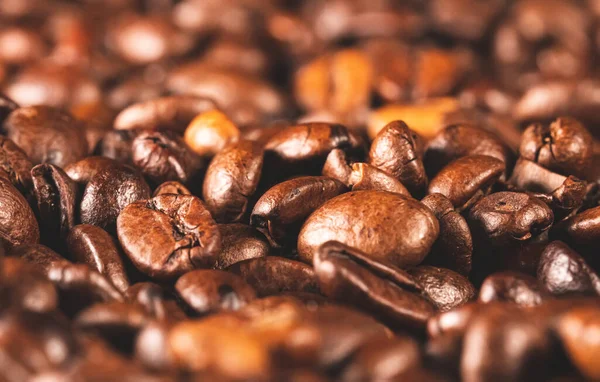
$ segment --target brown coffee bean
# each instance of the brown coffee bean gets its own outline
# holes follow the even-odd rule
[[[263,162],[263,149],[257,144],[250,141],[241,141],[227,147],[216,155],[211,161],[206,173],[203,186],[203,197],[209,211],[217,222],[228,223],[240,221],[246,213],[249,202],[256,190],[261,177]]]
[[[417,267],[408,269],[408,271],[423,288],[423,294],[429,298],[439,311],[445,312],[462,305],[474,299],[476,291],[474,287],[467,278],[449,269],[423,265]]]
[[[439,233],[439,222],[427,207],[415,200],[396,194],[380,191],[356,191],[341,195],[327,202],[316,210],[306,221],[298,237],[298,250],[301,260],[308,262],[312,260],[320,245],[331,240],[335,240],[364,252],[374,259],[383,260],[401,268],[419,264],[429,252]],[[334,221],[335,225],[330,225]]]
[[[192,195],[181,195],[165,194],[151,199],[134,202],[126,206],[119,215],[117,221],[117,229],[118,237],[124,251],[139,270],[153,277],[164,279],[174,278],[197,267],[213,267],[221,247],[221,236],[216,224],[200,200]]]
[[[435,315],[430,318],[427,323],[427,327],[428,335],[433,338],[450,335],[456,335],[461,337],[471,321],[473,317],[486,307],[486,305],[475,302],[470,302],[447,312],[442,312]]]
[[[596,360],[600,350],[600,331],[599,310],[597,306],[595,307],[582,307],[571,310],[560,318],[558,325],[558,332],[569,357],[569,358],[581,373],[587,378],[592,380],[600,378],[600,369]]]
[[[494,301],[511,302],[523,307],[530,307],[539,305],[548,297],[545,292],[541,289],[536,278],[527,274],[511,271],[505,271],[492,274],[486,278],[481,286],[478,299],[480,302],[487,303]]]
[[[219,229],[222,239],[222,248],[219,254],[215,268],[220,269],[224,269],[234,264],[244,260],[268,256],[270,252],[270,246],[268,240],[258,231],[249,225],[241,224],[220,224]]]
[[[161,184],[154,190],[153,197],[165,194],[190,195],[191,193],[184,185],[177,181],[168,181]]]
[[[236,142],[239,138],[240,132],[236,125],[222,112],[217,110],[209,110],[201,113],[190,122],[185,131],[184,136],[185,143],[197,154],[203,156],[213,156],[225,148],[228,144]]]
[[[434,214],[438,220],[440,229],[439,235],[430,252],[424,261],[429,264],[444,267],[457,272],[467,277],[471,270],[473,246],[471,234],[465,218],[455,211],[453,206],[449,199],[440,194],[434,193],[422,198],[421,203],[428,207]]]
[[[591,135],[579,121],[571,118],[559,118],[547,126],[540,124],[535,124],[524,130],[520,148],[521,157],[535,162],[552,171],[567,175],[585,176],[587,170],[591,165],[593,146],[593,141]]]
[[[329,177],[308,176],[293,179],[279,183],[265,192],[256,203],[250,217],[250,224],[268,231],[269,235],[276,243],[283,244],[294,239],[302,224],[308,216],[326,202],[346,191],[346,187],[338,181]]]
[[[212,100],[206,98],[187,95],[180,95],[178,96],[167,96],[131,105],[120,112],[115,119],[114,124],[114,128],[118,130],[148,129],[159,130],[169,130],[182,133],[191,121],[198,115],[217,108]]]
[[[204,315],[221,311],[235,311],[239,309],[255,298],[256,294],[255,290],[240,277],[232,273],[216,270],[195,270],[182,275],[175,284],[175,289],[179,297],[196,313],[200,315]]]
[[[20,108],[11,113],[5,121],[3,127],[8,137],[23,150],[34,164],[49,163],[61,167],[79,160],[85,156],[88,150],[83,127],[69,113],[47,106],[32,106]]]
[[[564,243],[559,241],[554,241],[547,245],[542,253],[539,264],[537,274],[537,278],[545,290],[555,295],[560,295],[572,293],[600,294],[600,278],[588,265],[582,257]]]
[[[133,304],[139,304],[144,308],[147,313],[156,319],[173,323],[187,319],[186,315],[176,302],[173,296],[167,292],[164,288],[157,284],[150,282],[139,282],[130,286],[124,294],[126,300]]]
[[[117,218],[123,209],[131,203],[140,200],[149,198],[151,193],[149,186],[139,172],[127,166],[121,165],[118,167],[112,167],[103,169],[94,175],[87,184],[84,191],[80,207],[80,215],[81,223],[95,225],[106,230],[111,234],[115,234],[116,222]]]
[[[600,207],[594,207],[579,213],[554,226],[551,233],[552,237],[563,240],[583,254],[593,267],[600,265],[600,261],[596,259],[595,252],[598,248],[598,240],[600,237]]]
[[[314,169],[320,173],[325,160],[330,151],[337,148],[341,149],[349,153],[360,152],[362,148],[362,141],[342,125],[325,123],[306,123],[289,127],[272,137],[265,146],[267,158],[274,161],[280,166],[284,166],[288,171],[299,172],[305,174]]]
[[[356,306],[368,312],[372,312],[393,327],[404,328],[423,329],[429,317],[435,313],[435,307],[428,300],[410,291],[420,284],[410,276],[401,272],[391,273],[400,277],[391,278],[388,274],[382,273],[382,269],[393,269],[385,264],[378,265],[371,271],[366,263],[361,264],[360,259],[368,256],[352,248],[336,242],[328,242],[321,246],[314,258],[314,266],[320,288],[325,295],[337,301]],[[356,252],[359,261],[354,261]],[[377,264],[377,260],[371,262]]]
[[[344,184],[348,187],[352,187],[349,181],[350,176],[352,173],[352,168],[348,160],[344,151],[340,149],[333,149],[328,155],[324,164],[322,171],[322,175],[338,180]]]
[[[123,262],[121,252],[114,240],[107,232],[97,226],[86,224],[73,226],[66,239],[66,243],[71,259],[77,262],[84,263],[96,270],[108,278],[121,292],[125,292],[129,287],[129,282]]]
[[[156,184],[171,180],[179,181],[186,184],[191,182],[202,166],[201,158],[197,157],[186,145],[182,139],[174,133],[169,131],[161,132],[144,131],[137,135],[132,143],[132,157],[133,163],[142,173],[146,177]]]
[[[495,158],[484,155],[471,155],[458,158],[445,167],[431,180],[428,190],[428,194],[439,193],[447,197],[459,211],[467,209],[490,192],[492,186],[495,184],[505,171],[505,164],[501,161]]]
[[[388,174],[366,163],[354,163],[352,166],[352,171],[348,179],[348,183],[352,185],[352,190],[355,191],[365,190],[386,191],[400,194],[407,197],[411,197],[410,193],[404,185],[400,181]]]
[[[377,135],[372,143],[369,154],[369,163],[374,166],[398,179],[405,186],[409,189],[412,194],[420,194],[425,190],[428,181],[423,164],[418,135],[413,131],[402,121],[394,121],[386,125]]]
[[[88,154],[94,153],[99,145],[99,143],[108,132],[112,130],[112,123],[114,118],[115,112],[104,103],[102,102],[95,102],[73,106],[70,110],[73,116],[84,123],[85,134],[88,145]]]
[[[10,257],[2,257],[1,270],[3,288],[9,293],[4,292],[1,298],[6,307],[11,306],[28,311],[37,312],[50,312],[55,310],[58,305],[58,294],[52,282],[47,279],[46,275],[33,265],[21,259]]]
[[[33,185],[30,172],[33,166],[31,162],[23,150],[20,149],[14,142],[9,139],[4,137],[0,137],[0,176],[6,177],[23,195],[27,195],[31,192]]]
[[[138,133],[138,130],[111,130],[105,134],[99,145],[98,153],[103,156],[116,160],[118,162],[126,164],[132,164],[132,156],[131,145],[133,140]]]
[[[80,185],[84,186],[100,171],[111,168],[119,168],[120,166],[119,162],[107,157],[101,156],[90,156],[70,164],[64,167],[65,173],[74,181]]]
[[[228,271],[238,275],[254,288],[259,296],[267,296],[284,292],[307,292],[318,293],[319,289],[313,268],[303,263],[281,257],[271,256],[265,256],[246,260],[236,263],[227,268]]]
[[[512,162],[513,154],[509,148],[493,133],[472,124],[456,124],[449,126],[442,130],[431,140],[427,144],[424,161],[428,174],[434,175],[451,162],[461,157],[471,155],[485,155],[493,157],[502,161],[509,167]]]
[[[34,214],[26,200],[12,184],[10,181],[3,177],[0,177],[0,232],[2,232],[1,239],[2,245],[8,250],[16,246],[24,244],[34,244],[39,242],[40,236],[40,230]]]

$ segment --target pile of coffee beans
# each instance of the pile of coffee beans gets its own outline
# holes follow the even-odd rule
[[[600,0],[0,0],[0,382],[64,382],[135,381],[157,382],[494,381],[600,381],[600,65]]]

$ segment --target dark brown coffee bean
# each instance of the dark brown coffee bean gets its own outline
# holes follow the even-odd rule
[[[412,338],[400,336],[384,340],[378,339],[363,345],[353,357],[350,365],[345,368],[342,379],[344,381],[375,380],[391,380],[399,377],[408,370],[418,367],[421,363],[421,356],[418,344]]]
[[[538,269],[537,278],[545,290],[555,295],[562,295],[571,293],[600,294],[600,277],[592,270],[581,256],[561,241],[554,241],[547,245],[542,253]]]
[[[433,304],[426,299],[410,291],[415,290],[414,285],[421,285],[408,275],[404,276],[408,282],[396,282],[400,280],[379,276],[379,268],[374,268],[374,272],[369,269],[370,267],[354,260],[354,253],[358,254],[359,259],[367,256],[359,251],[336,242],[329,242],[322,245],[314,258],[314,266],[320,288],[325,295],[337,301],[356,306],[368,312],[372,312],[393,327],[423,329],[429,317],[433,315],[435,311]]]
[[[600,379],[600,369],[598,364],[595,360],[600,350],[600,337],[599,333],[600,327],[600,311],[597,306],[593,307],[584,307],[574,308],[560,318],[558,325],[558,333],[570,359],[582,375],[591,380]]]
[[[198,267],[206,268],[214,266],[216,259],[221,248],[221,236],[217,226],[207,210],[199,199],[190,195],[183,195],[165,194],[151,199],[134,202],[125,207],[117,219],[117,231],[119,239],[124,251],[139,270],[153,277],[163,279],[171,279]]]
[[[307,176],[293,179],[279,183],[265,192],[256,203],[250,217],[250,224],[268,231],[269,235],[275,242],[282,244],[294,239],[301,225],[307,217],[327,201],[345,192],[347,188],[340,182],[331,178],[319,176]]]
[[[138,133],[138,130],[111,130],[105,134],[98,146],[98,153],[105,157],[113,159],[121,163],[128,164],[132,164],[132,152],[131,148],[133,140]]]
[[[378,169],[377,168],[366,163],[354,163],[352,166],[352,171],[348,179],[348,183],[352,186],[353,191],[367,190],[386,191],[400,194],[409,197],[411,197],[410,193],[401,182],[387,173]]]
[[[512,243],[526,241],[549,229],[553,221],[553,214],[549,207],[538,199],[523,193],[507,192],[499,192],[487,196],[479,201],[469,212],[469,225],[472,231],[475,241],[488,242],[495,246],[502,246]]]
[[[122,165],[118,167],[112,167],[101,170],[93,176],[87,184],[84,191],[80,207],[80,215],[81,223],[95,225],[106,230],[113,235],[115,231],[117,217],[127,205],[136,201],[149,198],[151,193],[149,186],[139,172],[127,166]]]
[[[47,279],[46,275],[33,265],[21,259],[10,257],[3,257],[1,265],[2,284],[5,291],[3,291],[1,297],[4,307],[10,306],[29,311],[36,312],[50,312],[55,310],[58,305],[58,294],[52,282]]]
[[[99,172],[105,169],[112,168],[116,168],[120,167],[120,163],[108,157],[100,156],[90,156],[68,165],[64,167],[65,173],[74,181],[80,185],[84,186]]]
[[[64,245],[64,241],[71,228],[75,225],[76,203],[77,189],[75,184],[64,171],[60,168],[51,164],[41,164],[34,167],[31,172],[34,187],[33,191],[37,202],[37,207],[40,221],[41,241],[56,249],[62,249]]]
[[[123,262],[121,252],[117,246],[114,239],[105,231],[97,226],[85,224],[81,224],[73,227],[66,238],[66,242],[69,254],[74,261],[87,264],[108,278],[121,292],[125,292],[129,287],[129,282]]]
[[[427,329],[429,336],[433,338],[449,335],[457,335],[461,337],[468,326],[471,320],[481,310],[487,306],[476,302],[470,302],[447,312],[442,312],[433,316],[428,320]]]
[[[39,242],[40,236],[39,226],[34,214],[26,200],[10,181],[3,177],[0,177],[0,224],[1,240],[4,247],[9,250],[15,246],[26,244],[34,244]]]
[[[253,195],[260,181],[263,164],[263,151],[259,144],[248,141],[241,141],[227,147],[216,155],[211,161],[206,173],[203,186],[203,197],[208,209],[217,222],[228,223],[240,221],[247,211],[249,200]]]
[[[376,138],[373,140],[369,154],[369,163],[374,166],[398,179],[412,194],[417,195],[423,193],[426,189],[428,180],[422,160],[422,152],[420,152],[419,136],[413,131],[402,121],[395,121],[388,124],[378,133]]]
[[[342,125],[325,123],[307,123],[289,127],[272,137],[265,146],[267,157],[284,167],[289,171],[306,174],[314,169],[320,172],[327,156],[331,150],[338,148],[348,153],[360,152],[362,148],[362,141]]]
[[[187,319],[186,315],[176,302],[173,296],[167,292],[164,288],[157,284],[150,282],[140,282],[130,286],[124,294],[127,301],[133,304],[140,304],[146,311],[151,316],[159,320],[171,322],[181,321]]]
[[[474,287],[467,278],[449,269],[423,265],[414,268],[410,268],[408,271],[423,288],[423,294],[429,298],[440,312],[448,311],[464,304],[474,299],[476,291]]]
[[[471,155],[485,155],[493,157],[502,161],[509,167],[514,155],[506,145],[493,133],[485,130],[474,125],[466,124],[456,124],[447,127],[441,131],[431,140],[427,144],[424,160],[426,170],[430,175],[434,175],[451,162],[461,157]]]
[[[46,106],[33,106],[19,108],[10,114],[5,121],[3,127],[8,137],[23,150],[34,164],[49,163],[61,167],[79,160],[85,156],[88,150],[83,127],[69,114],[61,110]]]
[[[169,131],[162,132],[144,131],[137,135],[132,142],[132,156],[133,164],[149,179],[156,184],[171,180],[179,181],[188,184],[200,169],[202,165],[201,158],[197,157],[186,145],[180,137]]]
[[[319,247],[327,241],[335,240],[361,251],[374,259],[388,262],[401,268],[421,263],[430,250],[439,233],[439,224],[432,212],[425,206],[416,200],[392,193],[380,191],[356,191],[340,195],[330,200],[316,210],[306,221],[298,237],[298,252],[302,261],[311,262]]]
[[[328,155],[322,170],[322,175],[338,180],[347,186],[350,187],[349,179],[352,172],[352,168],[348,162],[346,154],[343,150],[339,149],[333,149]]]
[[[430,182],[428,192],[430,194],[439,193],[447,197],[458,210],[463,210],[468,208],[490,192],[492,186],[495,184],[505,171],[505,163],[495,158],[484,155],[472,155],[461,157],[452,162],[441,170]]]
[[[521,311],[511,311],[500,305],[491,307],[482,311],[472,319],[465,334],[461,365],[461,376],[463,381],[502,380],[525,381],[540,378],[549,373],[549,368],[545,367],[552,361],[553,346],[549,335],[544,325],[540,325],[535,318]],[[520,346],[513,346],[518,342]]]
[[[270,246],[268,241],[264,235],[251,226],[243,224],[220,224],[219,229],[222,239],[222,248],[219,254],[215,268],[220,269],[224,269],[236,263],[250,259],[268,256],[270,252]]]
[[[541,289],[536,278],[527,274],[511,271],[505,271],[492,274],[486,278],[480,288],[478,300],[483,303],[488,303],[494,301],[511,302],[524,307],[530,307],[539,305],[548,297],[545,292]]]
[[[259,296],[267,296],[289,291],[296,292],[306,292],[319,293],[319,288],[312,267],[300,262],[281,257],[271,256],[266,256],[246,260],[236,263],[227,268],[228,271],[238,275],[254,288]]]
[[[471,234],[465,218],[455,211],[453,206],[449,199],[440,194],[434,193],[427,196],[420,201],[431,210],[439,221],[440,233],[431,250],[424,261],[429,264],[444,267],[455,271],[467,277],[471,270],[473,246]]]
[[[24,195],[27,195],[31,192],[33,185],[31,177],[31,170],[33,166],[31,162],[23,150],[17,146],[14,142],[9,139],[4,137],[0,137],[0,176],[3,176],[9,179],[12,184]]]
[[[583,254],[592,266],[596,267],[600,265],[600,260],[597,259],[596,252],[599,247],[600,231],[600,207],[594,207],[579,213],[554,226],[551,233],[552,237],[563,240]]]
[[[191,193],[184,185],[179,182],[175,181],[168,181],[159,185],[154,191],[153,196],[154,197],[165,194],[189,195],[191,195]]]
[[[177,281],[174,286],[179,297],[196,313],[200,315],[204,315],[221,311],[235,311],[239,309],[255,298],[256,294],[255,290],[240,277],[232,273],[216,270],[195,270],[182,275]]]
[[[544,193],[551,193],[562,185],[567,177],[551,171],[531,161],[521,158],[519,158],[513,170],[509,183],[521,190]]]
[[[547,126],[540,124],[535,124],[524,130],[520,148],[521,157],[533,161],[550,170],[566,175],[574,175],[583,177],[591,164],[593,147],[593,141],[591,135],[580,122],[571,118],[559,118]]]
[[[186,129],[188,125],[197,115],[216,108],[216,106],[212,100],[206,98],[193,96],[181,95],[179,96],[171,96],[158,98],[132,105],[121,111],[114,121],[114,128],[118,130],[147,129],[170,130],[181,133]]]

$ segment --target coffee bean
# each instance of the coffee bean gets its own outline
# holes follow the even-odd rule
[[[306,220],[298,237],[298,252],[301,259],[308,262],[312,260],[320,245],[331,240],[335,240],[364,252],[371,257],[401,267],[416,265],[422,262],[439,234],[439,225],[437,220],[427,207],[413,199],[392,193],[380,191],[353,191],[331,199],[320,207]]]
[[[103,138],[99,144],[98,153],[103,156],[110,158],[122,163],[128,164],[132,164],[132,155],[131,144],[133,140],[138,133],[136,130],[111,130],[105,134]]]
[[[267,296],[284,292],[307,292],[318,293],[319,289],[313,268],[303,263],[281,257],[273,256],[265,256],[241,261],[234,264],[227,268],[228,271],[238,275],[254,288],[259,296]]]
[[[456,307],[464,304],[474,299],[476,291],[474,287],[467,278],[449,269],[423,265],[407,270],[423,288],[423,294],[431,300],[438,310],[443,311],[448,311]]]
[[[223,112],[216,110],[211,110],[203,112],[195,117],[189,124],[186,129],[184,135],[185,143],[197,154],[203,156],[213,156],[225,148],[228,144],[237,142],[239,138],[240,132],[236,125]]]
[[[33,185],[30,172],[33,166],[31,162],[23,150],[20,149],[14,142],[9,139],[4,137],[0,137],[0,175],[10,180],[10,181],[23,195],[27,195],[31,192]]]
[[[402,121],[395,121],[389,123],[380,131],[372,142],[369,154],[369,163],[396,178],[415,195],[422,193],[425,189],[428,181],[423,164],[418,135],[413,131]]]
[[[64,172],[74,181],[80,185],[84,186],[99,172],[105,169],[114,168],[118,168],[120,163],[110,158],[102,156],[91,156],[70,164],[64,167]]]
[[[256,291],[240,277],[228,272],[216,270],[195,270],[182,275],[175,284],[175,289],[182,300],[197,314],[204,315],[221,311],[234,311],[239,309],[256,297]]]
[[[495,301],[511,302],[524,307],[532,307],[540,304],[548,297],[545,292],[541,289],[536,278],[522,273],[507,271],[492,274],[486,278],[480,288],[478,300],[484,303]]]
[[[246,212],[249,202],[257,188],[261,175],[263,164],[263,150],[259,145],[249,141],[241,141],[226,148],[217,154],[211,161],[206,173],[203,186],[203,197],[208,209],[217,222],[230,223],[240,221]]]
[[[411,197],[410,193],[404,185],[400,181],[388,174],[366,163],[354,163],[352,166],[352,171],[348,179],[348,183],[352,186],[353,191],[367,190],[386,191],[400,194],[407,197]]]
[[[88,150],[83,127],[76,121],[72,115],[58,109],[46,106],[32,106],[17,109],[10,114],[4,122],[3,128],[9,138],[23,150],[34,164],[49,163],[61,167],[77,161],[83,158]]]
[[[343,193],[347,188],[337,180],[326,177],[307,176],[293,179],[279,183],[265,192],[257,201],[250,217],[250,225],[266,230],[271,238],[276,242],[282,244],[290,240],[290,236],[294,238],[304,220],[319,207],[329,200]]]
[[[594,360],[599,351],[600,341],[598,330],[600,323],[598,319],[600,313],[597,307],[582,307],[575,308],[561,317],[558,326],[558,331],[564,346],[570,359],[581,373],[587,378],[592,379],[598,379],[600,376],[600,371],[597,364]]]
[[[46,278],[45,274],[38,269],[33,265],[21,259],[10,257],[2,258],[2,273],[3,285],[2,300],[5,307],[16,307],[21,310],[36,312],[50,312],[55,310],[58,305],[58,294],[53,284]]]
[[[126,300],[131,303],[141,305],[149,315],[159,320],[173,322],[181,321],[188,318],[176,302],[173,296],[168,293],[164,288],[157,284],[150,282],[140,282],[130,286],[124,294]]]
[[[117,221],[117,229],[118,237],[124,251],[136,267],[145,274],[161,279],[171,279],[198,267],[211,267],[215,264],[217,256],[221,248],[221,236],[216,224],[203,204],[198,198],[190,195],[182,195],[166,194],[150,199],[137,201],[126,206],[119,215]]]
[[[352,168],[344,151],[340,149],[333,149],[328,155],[324,164],[322,171],[322,175],[338,180],[350,188],[349,178],[352,173]]]
[[[87,184],[84,191],[80,207],[80,217],[81,223],[95,225],[107,230],[111,234],[115,233],[117,217],[126,206],[133,202],[140,200],[149,198],[151,192],[149,187],[140,173],[130,167],[122,165],[118,167],[105,168],[94,175]]]
[[[220,224],[219,229],[222,239],[222,249],[218,256],[217,262],[215,266],[218,269],[224,269],[239,262],[250,259],[268,256],[270,252],[270,246],[268,240],[258,231],[250,226],[242,224]]]
[[[154,190],[153,197],[165,194],[190,195],[191,193],[184,185],[179,182],[175,181],[168,181],[161,184]]]
[[[3,177],[0,177],[0,214],[0,231],[3,232],[2,237],[2,243],[9,251],[12,247],[24,244],[34,244],[39,242],[40,234],[38,223],[33,212],[25,199],[13,185],[10,181]]]
[[[121,292],[125,292],[129,287],[129,282],[123,261],[121,252],[114,240],[107,232],[97,226],[85,224],[73,226],[66,239],[68,251],[72,259],[77,262],[84,263],[107,277]]]
[[[563,240],[581,252],[596,270],[600,263],[593,254],[594,254],[598,247],[598,238],[600,238],[600,207],[594,207],[579,213],[554,226],[551,233],[553,237]]]

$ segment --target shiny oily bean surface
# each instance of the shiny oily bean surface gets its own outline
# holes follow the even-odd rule
[[[467,278],[449,269],[434,267],[432,266],[423,265],[407,270],[423,288],[423,294],[432,301],[439,311],[448,311],[454,308],[462,305],[474,299],[476,294],[475,288]]]
[[[189,189],[179,182],[175,181],[168,181],[161,184],[154,190],[153,197],[165,194],[190,195],[192,194]]]
[[[400,194],[409,197],[411,196],[408,190],[400,181],[388,174],[366,163],[355,163],[351,165],[352,171],[348,179],[348,183],[352,186],[353,191],[367,190],[386,191]]]
[[[203,185],[203,198],[207,207],[217,222],[224,223],[231,223],[240,221],[246,212],[250,201],[257,188],[261,175],[263,164],[263,150],[259,144],[249,141],[241,141],[227,147],[216,155],[211,161],[206,173]]]
[[[175,289],[179,297],[196,313],[202,315],[222,311],[236,311],[255,298],[256,294],[255,290],[240,277],[232,273],[216,270],[195,270],[182,275],[175,284]]]
[[[507,302],[511,302],[523,307],[528,307],[537,306],[550,296],[543,290],[535,277],[522,273],[511,271],[504,271],[495,273],[487,277],[484,281],[479,291],[478,301],[485,303],[496,301]]]
[[[574,308],[561,317],[558,323],[558,332],[565,347],[570,360],[574,363],[577,368],[585,377],[593,380],[600,378],[600,369],[597,362],[597,356],[600,351],[600,312],[597,306],[595,307],[588,307]]]
[[[5,137],[0,137],[0,175],[8,178],[11,182],[21,193],[25,195],[31,192],[32,187],[31,170],[33,166],[26,153],[11,140]]]
[[[269,255],[271,249],[267,238],[253,227],[243,224],[235,223],[233,224],[220,224],[219,229],[222,239],[222,249],[218,256],[216,264],[216,269],[224,269],[238,262],[254,258],[264,257]]]
[[[70,164],[64,167],[65,172],[72,180],[81,185],[85,185],[99,172],[108,168],[119,167],[119,162],[110,158],[102,156],[90,156]]]
[[[358,249],[374,259],[383,260],[399,267],[405,267],[421,263],[430,250],[439,233],[439,223],[431,211],[418,201],[397,194],[380,191],[354,191],[331,199],[319,208],[307,219],[298,237],[298,252],[301,259],[308,262],[312,260],[319,246],[328,241],[334,240]],[[411,216],[410,222],[405,216]]]
[[[34,214],[28,203],[18,190],[14,187],[10,181],[0,176],[0,236],[3,244],[7,249],[24,244],[34,244],[39,242],[40,238],[40,230]]]
[[[161,279],[167,279],[176,277],[197,267],[210,267],[214,265],[217,256],[221,248],[221,236],[217,226],[210,214],[199,198],[189,195],[166,194],[150,199],[137,201],[127,205],[119,215],[117,222],[117,232],[119,240],[124,251],[136,267],[145,274]]]

